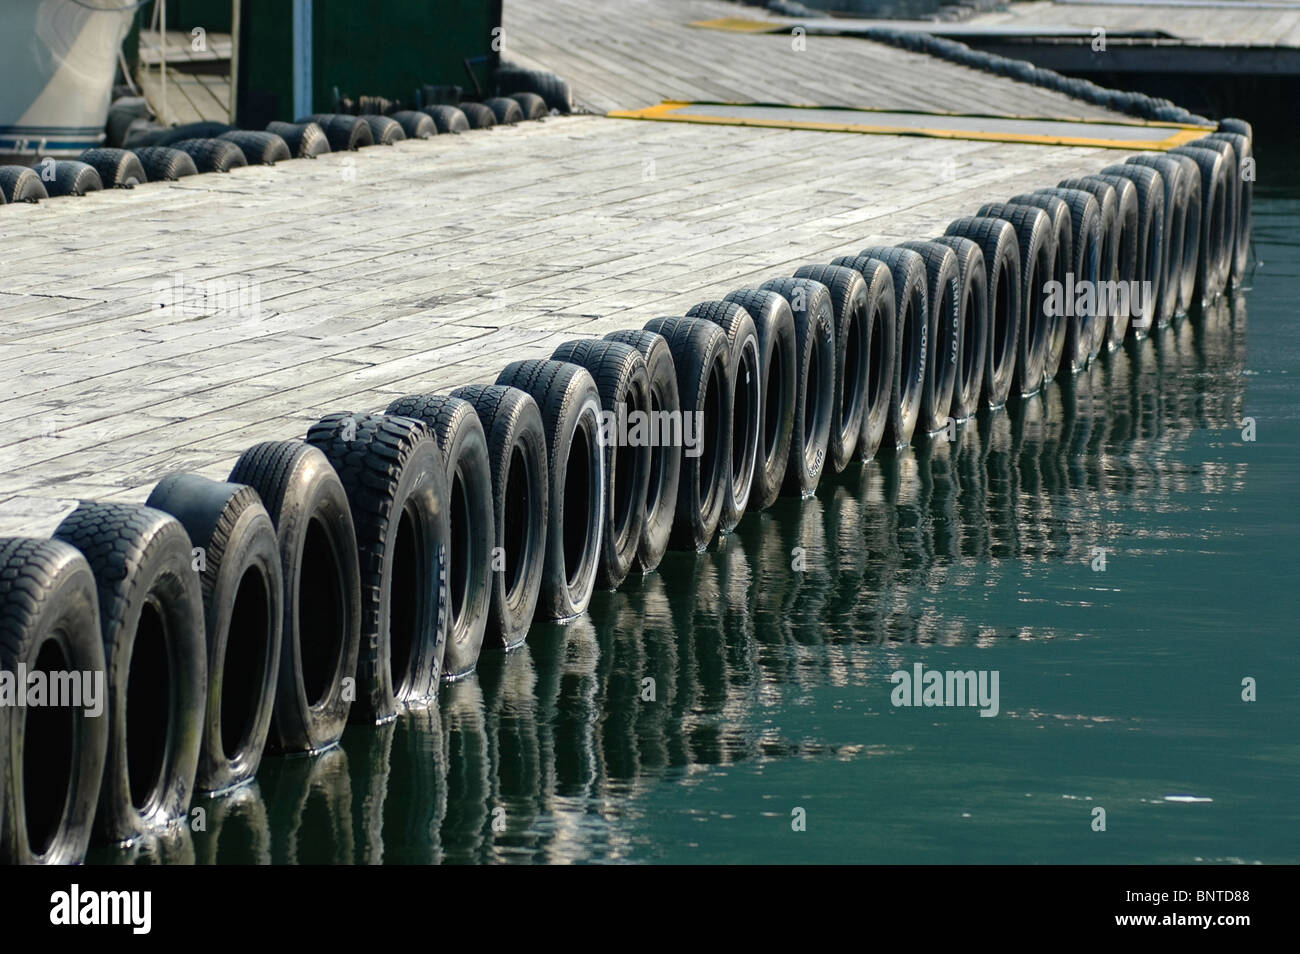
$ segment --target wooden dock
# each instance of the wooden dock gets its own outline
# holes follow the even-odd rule
[[[951,38],[978,49],[1010,57],[1028,59],[1040,66],[1072,73],[1175,73],[1300,76],[1300,3],[1295,0],[1033,0],[954,22],[930,20],[870,20],[776,17],[750,7],[739,15],[733,7],[730,17],[772,21],[786,30],[800,25],[811,35],[828,34],[849,35],[872,28],[887,27]]]
[[[325,412],[381,409],[395,396],[491,380],[510,359],[548,355],[564,339],[626,327],[874,243],[929,237],[985,202],[1102,168],[1125,154],[1104,149],[621,120],[588,114],[340,154],[0,210],[0,535],[46,535],[80,498],[142,502],[161,476],[184,470],[223,478],[240,452],[257,441],[299,436]],[[812,38],[804,51],[792,51],[789,37],[726,34],[688,26],[732,4],[662,0],[589,5],[571,0],[507,0],[507,56],[569,76],[580,104],[594,111],[645,106],[671,96],[1115,120],[1117,115],[1064,96],[855,38]]]

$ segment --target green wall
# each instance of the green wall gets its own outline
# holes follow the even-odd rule
[[[485,88],[498,59],[491,49],[494,28],[500,25],[501,0],[313,0],[313,112],[332,109],[334,89],[354,99],[362,95],[384,96],[413,106],[415,90],[423,84],[464,86],[470,96],[474,87],[463,60],[480,60],[471,67]],[[239,93],[239,126],[261,129],[271,119],[293,120],[292,4],[291,0],[242,0]]]

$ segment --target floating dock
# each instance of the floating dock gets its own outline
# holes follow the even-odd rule
[[[978,134],[982,116],[1133,123],[1128,116],[1043,89],[858,38],[812,36],[797,50],[788,35],[751,35],[698,28],[691,23],[750,10],[720,1],[601,4],[543,0],[506,6],[505,54],[524,66],[544,66],[571,80],[578,106],[594,113],[216,174],[3,209],[0,347],[0,535],[47,535],[82,498],[142,503],[160,477],[181,470],[223,477],[243,450],[258,441],[298,437],[325,412],[381,408],[398,395],[488,381],[511,359],[547,356],[562,339],[625,328],[867,245],[942,234],[947,222],[995,199],[1093,172],[1128,155],[1110,148],[1043,145],[1011,133],[1004,141],[627,120],[602,115],[677,100],[837,106],[919,113],[957,113]],[[214,315],[159,306],[159,293],[177,289],[223,289],[257,306]]]

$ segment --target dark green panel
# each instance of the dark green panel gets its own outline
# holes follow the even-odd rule
[[[499,57],[492,49],[493,29],[500,24],[501,0],[396,0],[381,3],[370,0],[315,0],[313,7],[313,112],[333,109],[335,90],[354,99],[363,95],[382,96],[413,105],[416,89],[423,85],[461,85],[472,96],[475,84],[464,61],[485,88]],[[239,125],[259,129],[272,119],[293,120],[292,0],[243,0],[241,11],[241,75],[239,79]]]
[[[471,93],[475,85],[463,62],[468,59],[478,81],[485,86],[493,68],[492,31],[500,22],[500,0],[406,0],[402,2],[376,3],[363,0],[316,0],[314,7],[315,59],[312,79],[317,109],[329,109],[336,89],[344,96],[378,95],[413,103],[415,89],[424,84],[459,84]]]

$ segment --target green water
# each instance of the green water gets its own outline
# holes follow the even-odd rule
[[[945,442],[826,481],[816,498],[750,517],[712,553],[668,556],[659,572],[616,593],[598,594],[588,616],[567,627],[537,626],[521,652],[485,656],[477,676],[445,689],[440,707],[379,728],[349,728],[342,747],[315,759],[268,759],[254,787],[205,802],[206,830],[157,848],[97,853],[91,860],[237,862],[1300,862],[1296,559],[1300,344],[1295,328],[1300,195],[1259,189],[1254,216],[1258,267],[1248,293],[1099,362],[1083,379],[967,428],[954,445]],[[983,719],[975,708],[894,707],[889,674],[919,664],[938,670],[997,670],[1000,712]],[[1257,680],[1257,702],[1242,701],[1244,678]],[[1255,418],[1256,441],[1243,441],[1242,418]],[[1094,808],[1106,810],[1106,831],[1093,831]],[[1105,571],[1093,570],[1097,547],[1106,548]],[[793,831],[793,810],[802,808],[806,830]]]

